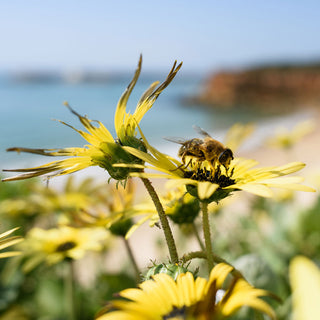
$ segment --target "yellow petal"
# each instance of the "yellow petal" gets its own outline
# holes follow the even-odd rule
[[[237,123],[231,127],[228,131],[226,136],[224,140],[224,144],[229,148],[235,152],[247,137],[251,135],[255,128],[256,127],[252,124],[248,124],[244,125],[239,123]]]
[[[126,108],[127,102],[132,91],[139,77],[141,71],[142,61],[142,55],[140,55],[140,56],[137,68],[135,71],[134,77],[120,98],[117,106],[114,119],[114,123],[115,129],[117,136],[121,138],[121,128],[124,123],[124,119],[126,114]]]
[[[216,191],[219,186],[219,185],[211,183],[212,182],[199,182],[198,185],[198,195],[201,200],[209,199],[215,191]]]
[[[279,184],[275,183],[273,184],[271,183],[267,185],[270,187],[281,188],[285,189],[298,191],[311,192],[316,192],[316,190],[310,187],[304,185],[298,184]]]
[[[238,309],[243,306],[248,306],[257,310],[261,312],[265,313],[269,315],[271,319],[276,319],[275,313],[274,312],[272,308],[265,302],[261,299],[254,297],[248,295],[247,297],[245,291],[243,294],[235,296],[234,295],[230,296],[233,297],[223,306],[222,313],[227,316],[232,314],[233,313]]]
[[[258,182],[269,185],[270,184],[296,184],[301,182],[305,179],[303,177],[293,176],[289,177],[280,177],[268,179],[265,179]]]
[[[196,293],[195,291],[196,296],[196,300],[199,301],[202,299],[205,294],[207,284],[207,280],[203,278],[199,277],[195,279],[195,287]]]
[[[208,286],[209,286],[214,282],[216,283],[216,287],[217,289],[221,288],[225,280],[228,275],[233,269],[233,267],[227,264],[223,263],[219,263],[211,270],[209,278]]]
[[[12,246],[24,240],[23,239],[23,238],[19,236],[14,236],[16,237],[11,237],[7,239],[1,240],[0,245],[0,250],[1,250],[10,246]]]
[[[243,190],[256,195],[264,197],[272,197],[273,193],[270,188],[264,185],[260,184],[248,183],[249,184],[239,185],[235,185],[236,188],[239,189]]]
[[[155,282],[156,280],[159,285],[159,291],[163,291],[169,303],[170,300],[170,304],[178,307],[183,305],[183,300],[182,302],[179,298],[179,290],[176,283],[175,282],[168,278],[170,276],[168,276],[164,274],[159,274],[154,276]]]
[[[165,174],[157,174],[141,172],[132,172],[131,174],[130,172],[130,177],[136,177],[149,179],[155,178],[170,179],[174,178],[172,176]]]
[[[177,278],[177,284],[180,296],[183,302],[183,305],[188,306],[189,306],[195,302],[195,295],[194,280],[193,276],[190,272],[186,272],[188,273],[180,274]]]
[[[281,172],[282,174],[283,175],[284,175],[296,172],[300,170],[305,167],[305,164],[301,162],[292,162],[285,165],[277,167],[277,171]]]
[[[296,318],[300,320],[312,320],[319,319],[320,315],[320,271],[318,267],[310,260],[302,256],[298,256],[292,260],[289,270],[290,280],[292,286],[293,292],[293,308]]]
[[[125,239],[129,239],[134,232],[144,223],[150,219],[150,217],[154,214],[149,214],[151,215],[147,215],[134,224],[128,231],[125,236]]]
[[[15,227],[17,228],[14,228],[0,234],[0,240],[6,237],[12,233],[19,229],[19,227]]]
[[[167,77],[163,83],[157,88],[152,92],[150,89],[143,95],[144,100],[140,99],[139,104],[134,114],[135,120],[136,118],[137,123],[141,123],[140,122],[145,113],[151,108],[155,101],[161,93],[171,82],[178,72],[182,65],[182,63],[181,63],[177,66],[176,67],[177,61],[175,61]],[[155,87],[155,84],[153,84],[152,87]],[[149,95],[146,94],[149,93]]]
[[[21,255],[21,252],[17,251],[12,251],[8,252],[0,253],[0,259],[5,258],[11,257],[19,255]]]
[[[226,293],[221,302],[222,313],[227,316],[232,314],[237,311],[240,307],[244,306],[248,306],[257,310],[265,313],[269,315],[272,319],[276,319],[273,309],[264,301],[259,297],[271,295],[266,291],[261,289],[257,289],[253,287],[246,281],[242,278],[238,278],[234,284]]]

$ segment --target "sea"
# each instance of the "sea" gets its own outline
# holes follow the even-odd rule
[[[88,81],[64,79],[25,79],[6,74],[0,74],[0,170],[28,167],[46,163],[55,159],[39,155],[10,152],[5,151],[9,147],[47,148],[80,147],[87,143],[77,132],[56,120],[62,120],[78,129],[84,130],[77,117],[70,112],[63,104],[66,100],[80,115],[87,115],[89,119],[101,121],[114,135],[114,115],[118,100],[131,80],[132,74],[128,73],[102,81]],[[185,75],[183,73],[178,75],[162,93],[154,104],[141,121],[141,128],[151,144],[160,150],[173,156],[177,155],[179,145],[163,139],[167,137],[174,137],[188,139],[196,137],[197,133],[192,129],[193,125],[197,125],[207,131],[215,138],[223,141],[224,135],[230,126],[237,122],[244,123],[252,122],[257,124],[256,130],[246,148],[253,148],[261,144],[266,136],[273,134],[277,127],[284,126],[289,127],[310,117],[309,112],[298,112],[290,114],[273,116],[263,116],[259,113],[236,110],[229,112],[208,108],[192,103],[184,103],[200,92],[204,77],[200,74],[193,74]],[[142,75],[135,87],[127,104],[127,110],[133,112],[140,97],[153,81],[165,79],[166,74],[154,74]],[[1,177],[9,174],[2,172]]]

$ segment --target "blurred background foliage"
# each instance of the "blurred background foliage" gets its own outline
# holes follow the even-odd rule
[[[61,3],[17,0],[0,2],[0,26],[3,31],[0,65],[0,153],[2,169],[29,164],[38,164],[33,158],[8,155],[4,150],[15,145],[52,148],[84,144],[69,129],[47,120],[51,118],[61,119],[73,125],[76,120],[59,105],[66,99],[82,114],[90,113],[91,119],[101,119],[108,128],[113,126],[113,114],[116,103],[131,78],[140,53],[144,55],[143,72],[133,100],[153,81],[162,79],[175,59],[184,62],[183,68],[172,84],[156,103],[158,112],[147,114],[142,130],[168,153],[176,156],[178,148],[163,144],[163,135],[194,137],[191,126],[196,124],[213,133],[217,140],[235,121],[258,122],[251,149],[262,148],[264,152],[259,154],[262,165],[277,164],[292,161],[305,161],[310,169],[308,178],[319,191],[320,183],[318,153],[319,129],[309,122],[298,126],[295,131],[284,130],[268,141],[268,148],[260,142],[280,124],[286,126],[310,116],[319,120],[319,62],[320,42],[316,40],[320,30],[319,1],[264,1],[208,1],[192,2],[163,0],[156,10],[150,10],[150,1],[96,1],[92,4],[73,0]],[[124,288],[135,286],[137,276],[128,256],[131,244],[139,266],[144,274],[155,262],[147,255],[156,251],[157,263],[167,259],[163,239],[158,237],[157,218],[138,186],[127,194],[106,184],[107,177],[97,173],[90,178],[59,180],[47,183],[36,179],[10,183],[0,183],[0,233],[19,227],[14,233],[27,239],[13,249],[22,251],[22,256],[0,259],[0,318],[6,320],[15,319],[63,320],[71,311],[66,292],[70,289],[70,277],[74,280],[77,320],[91,319],[115,293]],[[271,290],[283,300],[282,304],[272,302],[280,320],[291,318],[291,290],[288,275],[289,261],[300,253],[320,265],[320,198],[318,193],[305,199],[297,193],[278,192],[272,199],[236,195],[210,208],[214,252],[236,266],[254,286]],[[200,250],[197,235],[199,203],[185,199],[172,206],[175,196],[171,194],[162,196],[179,236],[177,243],[181,252]],[[75,242],[67,241],[58,254],[79,248],[83,257],[71,263],[69,257],[51,265],[35,240],[30,247],[23,247],[34,228],[57,231],[64,225],[72,227],[70,236]],[[104,228],[104,240],[96,241],[100,250],[87,250],[86,241],[77,243],[76,229],[93,229],[92,242]],[[32,253],[39,259],[27,273],[22,270]],[[195,214],[188,217],[192,223],[182,224],[178,211],[189,214],[190,205]],[[299,149],[294,149],[302,136],[315,129],[318,135],[302,141]],[[195,259],[189,267],[195,269],[204,261]],[[236,319],[249,319],[245,309]],[[152,230],[144,223],[141,232],[138,226],[149,220]],[[131,236],[127,241],[123,236],[128,230]],[[279,116],[269,116],[270,110]]]
[[[291,291],[288,275],[288,267],[291,259],[297,255],[302,254],[319,263],[320,259],[320,236],[319,232],[320,218],[320,197],[317,196],[306,204],[302,204],[293,192],[281,192],[273,199],[252,196],[244,197],[236,194],[227,201],[210,207],[213,230],[213,246],[214,252],[233,264],[255,287],[264,288],[278,295],[283,300],[282,304],[272,302],[280,319],[290,319],[291,309]],[[1,201],[0,206],[1,230],[22,226],[15,233],[28,239],[28,233],[35,227],[46,229],[67,225],[82,229],[87,227],[80,218],[84,211],[90,211],[93,216],[93,210],[99,207],[99,212],[104,211],[109,218],[115,207],[111,205],[115,202],[113,185],[96,185],[91,178],[76,184],[72,178],[67,179],[62,190],[56,190],[38,180],[33,180],[1,184]],[[68,307],[66,292],[68,285],[70,259],[66,258],[55,264],[48,264],[44,260],[27,273],[22,271],[28,249],[16,246],[22,250],[22,255],[0,260],[1,279],[0,304],[1,319],[65,319]],[[106,242],[99,251],[87,252],[80,260],[73,260],[75,292],[77,319],[92,319],[112,295],[125,288],[136,286],[136,280],[134,271],[127,258],[125,249],[111,238],[123,238],[123,231],[119,236],[108,234]],[[180,228],[178,243],[183,250],[189,251],[188,243],[195,240],[190,224],[177,224]],[[121,258],[121,263],[110,268],[110,253],[114,249]],[[111,219],[112,223],[121,221],[124,216],[118,213],[123,212],[118,206],[116,217]],[[238,315],[236,319],[247,319],[248,314],[244,311]],[[144,240],[157,243],[157,237],[152,237]],[[134,245],[136,257],[143,255]],[[190,268],[200,263],[192,261]],[[192,203],[193,211],[200,208]],[[186,213],[186,208],[179,205],[182,210]],[[109,220],[103,220],[107,226]],[[196,217],[193,225],[197,225]]]

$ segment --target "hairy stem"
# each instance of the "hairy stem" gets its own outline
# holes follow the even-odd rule
[[[74,268],[73,259],[72,261],[71,259],[66,262],[65,267],[66,265],[65,276],[65,294],[67,310],[68,319],[72,320],[76,320],[76,307],[75,303],[74,286]]]
[[[202,224],[204,237],[205,243],[205,248],[207,256],[208,268],[209,272],[209,274],[214,265],[213,251],[212,249],[211,236],[209,219],[208,210],[208,203],[204,201],[201,201],[202,217]]]
[[[206,252],[202,251],[195,251],[183,255],[183,256],[181,259],[183,263],[185,263],[193,259],[198,258],[203,259],[207,259],[207,255]],[[213,254],[213,258],[215,263],[224,263],[229,265],[234,268],[233,269],[231,272],[235,277],[240,277],[244,278],[244,277],[240,271],[238,270],[231,264],[224,259],[217,255]]]
[[[159,216],[161,226],[164,233],[169,252],[170,258],[172,263],[178,263],[179,260],[175,243],[171,229],[168,220],[158,196],[150,181],[149,180],[145,178],[141,178],[154,204]]]
[[[134,256],[133,253],[133,252],[129,243],[128,240],[123,237],[124,238],[122,238],[128,254],[130,260],[134,269],[136,277],[137,283],[141,282],[140,281],[140,272]]]
[[[181,259],[183,263],[185,263],[193,259],[198,258],[203,259],[207,259],[207,257],[206,252],[202,251],[192,251],[194,252],[190,252],[183,255]]]

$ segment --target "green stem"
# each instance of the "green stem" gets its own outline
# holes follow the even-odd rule
[[[163,230],[168,248],[170,256],[171,262],[174,263],[178,263],[179,260],[175,243],[171,229],[166,215],[164,211],[163,207],[157,194],[151,183],[148,179],[144,178],[141,178],[154,204],[159,216],[161,226]]]
[[[185,263],[193,259],[198,258],[203,259],[207,259],[207,255],[206,252],[202,251],[195,251],[183,255],[183,256],[181,259],[182,262]],[[229,265],[234,268],[233,269],[231,272],[235,277],[240,277],[245,279],[241,272],[238,270],[231,264],[224,259],[219,256],[215,254],[213,254],[213,258],[216,264],[217,263],[224,263]]]
[[[205,248],[207,256],[208,268],[209,272],[209,274],[214,265],[213,253],[211,239],[210,227],[208,211],[208,203],[204,201],[201,201],[202,217],[202,224],[205,243]]]
[[[75,304],[74,285],[74,269],[73,260],[69,259],[71,260],[66,261],[65,283],[65,298],[67,310],[66,310],[68,317],[68,319],[72,320],[76,320],[76,308]]]
[[[134,256],[133,253],[133,252],[129,243],[128,240],[123,237],[122,238],[124,243],[129,257],[135,272],[137,283],[141,282],[140,281],[140,272]]]
[[[199,235],[198,230],[194,222],[192,222],[193,231],[196,238],[203,252],[204,250],[205,252],[205,247]]]
[[[192,251],[194,252],[190,252],[183,255],[181,259],[183,263],[185,263],[193,259],[198,258],[203,259],[207,259],[207,257],[206,252],[202,251]]]

